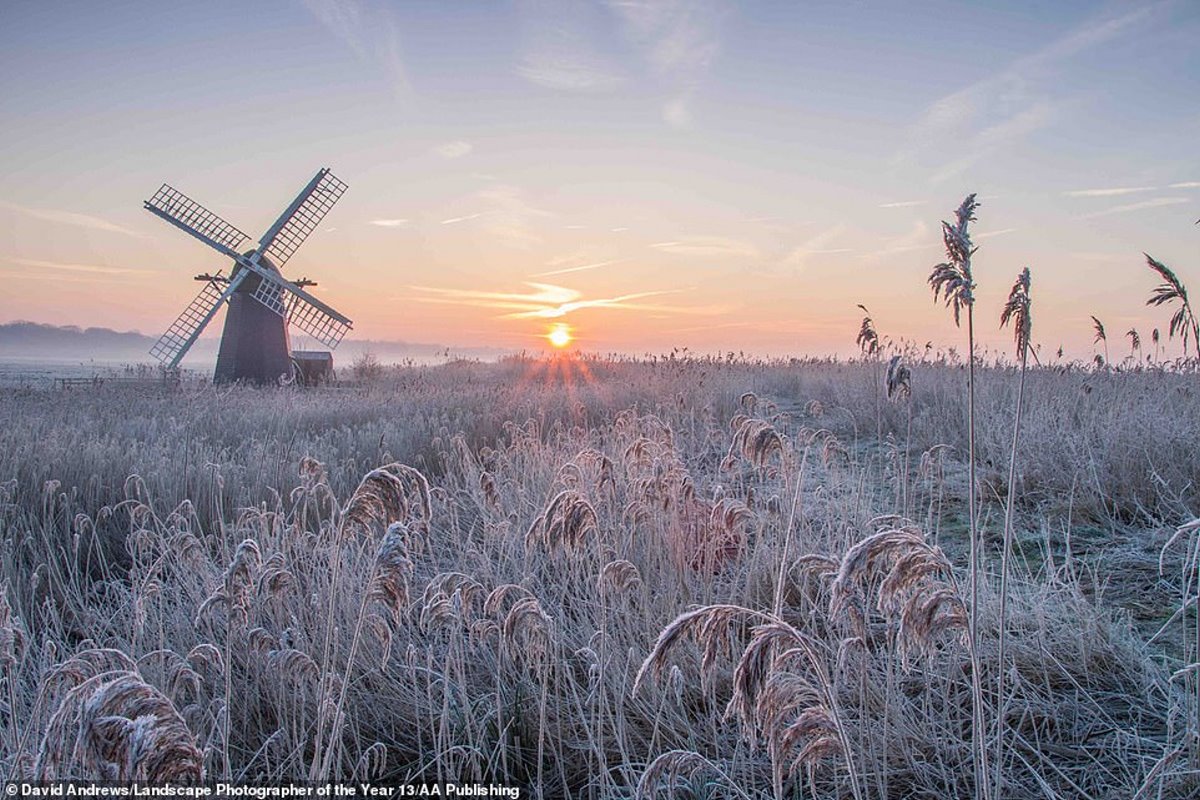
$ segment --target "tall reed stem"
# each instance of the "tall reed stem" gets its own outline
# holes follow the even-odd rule
[[[984,718],[984,702],[980,669],[978,626],[980,549],[977,520],[975,438],[975,344],[973,318],[973,302],[967,306],[968,334],[968,443],[969,465],[968,514],[970,542],[969,556],[971,605],[969,619],[969,641],[972,666],[972,735],[976,784],[975,796],[990,800]]]
[[[969,194],[955,212],[955,224],[943,222],[943,237],[948,261],[935,265],[928,281],[936,301],[940,296],[953,311],[956,327],[965,306],[968,324],[968,505],[970,574],[969,578],[971,601],[968,623],[968,638],[972,677],[972,751],[975,770],[975,797],[990,800],[987,763],[987,746],[984,740],[984,701],[981,682],[978,642],[980,547],[977,518],[975,432],[975,388],[974,283],[970,261],[976,249],[969,238],[969,223],[975,220],[975,211],[978,206],[974,194]]]
[[[995,796],[999,797],[1001,792],[1006,703],[1004,684],[1006,665],[1008,576],[1014,533],[1013,517],[1016,489],[1016,464],[1025,382],[1031,339],[1031,301],[1030,290],[1031,280],[1030,269],[1026,267],[1022,270],[1012,288],[1000,318],[1001,328],[1013,322],[1019,361],[1019,379],[1010,456],[1001,563],[997,673],[997,696],[995,758],[993,784]],[[1097,327],[1102,329],[1097,319]]]
[[[1028,345],[1021,352],[1019,380],[1009,466],[1002,555],[1001,560],[997,674],[997,694],[996,735],[993,771],[994,797],[1000,797],[1001,785],[1003,744],[1005,724],[1006,698],[1004,692],[1004,680],[1006,668],[1006,641],[1007,589],[1009,573],[1009,565],[1014,535],[1013,524],[1016,472],[1016,460],[1022,411],[1027,363]]]

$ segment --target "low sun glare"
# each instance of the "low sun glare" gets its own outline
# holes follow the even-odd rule
[[[570,327],[564,323],[559,323],[552,326],[545,336],[553,347],[560,349],[567,347],[572,342],[573,338]]]

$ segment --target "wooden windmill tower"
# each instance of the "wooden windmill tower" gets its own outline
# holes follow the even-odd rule
[[[333,350],[352,326],[352,321],[304,290],[316,284],[305,277],[292,282],[284,278],[280,270],[348,188],[326,168],[319,171],[259,240],[256,247],[245,251],[249,236],[166,183],[143,205],[147,210],[198,239],[234,262],[229,275],[204,273],[195,277],[205,284],[198,296],[189,304],[149,352],[169,370],[174,370],[225,302],[228,306],[213,382],[242,381],[269,385],[297,374],[288,336],[289,323]],[[326,362],[331,368],[332,354],[324,354]]]

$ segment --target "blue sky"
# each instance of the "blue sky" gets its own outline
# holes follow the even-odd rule
[[[331,166],[351,189],[287,269],[320,280],[317,294],[355,319],[358,337],[535,347],[548,324],[568,323],[586,349],[850,352],[863,302],[885,335],[948,344],[960,337],[923,282],[940,255],[937,226],[969,191],[982,197],[976,270],[985,343],[1006,346],[991,322],[1020,267],[1033,268],[1037,342],[1086,358],[1092,351],[1089,315],[1104,319],[1112,338],[1133,326],[1147,334],[1166,317],[1143,305],[1155,281],[1140,253],[1147,250],[1194,282],[1200,280],[1200,153],[1199,149],[1200,7],[1194,3],[794,3],[640,2],[396,3],[307,1],[197,4],[8,2],[0,34],[0,270],[6,282],[0,317],[160,331],[195,292],[190,275],[222,267],[220,259],[140,209],[159,183],[168,181],[256,237],[319,166]]]

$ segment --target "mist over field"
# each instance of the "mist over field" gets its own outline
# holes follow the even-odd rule
[[[109,369],[127,364],[152,364],[150,350],[157,338],[134,331],[115,331],[105,328],[86,328],[23,322],[0,324],[0,359],[34,368],[47,366],[79,364],[83,362],[100,362]],[[420,361],[455,358],[472,358],[492,360],[508,351],[499,348],[483,347],[451,348],[443,345],[394,341],[349,340],[338,350],[339,361],[348,364],[368,353],[385,363],[400,363],[410,359]],[[199,340],[192,350],[189,366],[194,369],[210,369],[216,360],[219,338],[211,337]],[[299,336],[294,344],[298,349],[303,349],[304,339]]]

